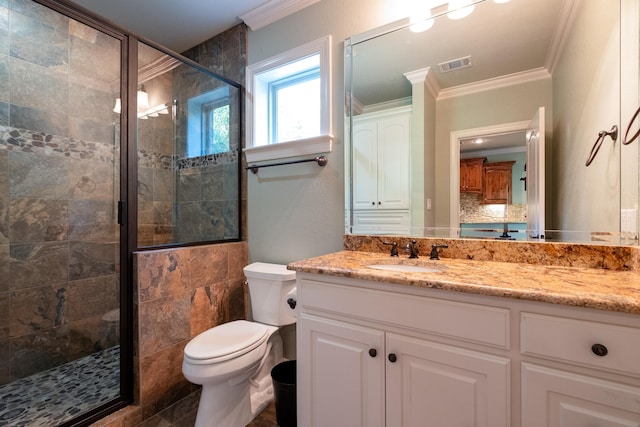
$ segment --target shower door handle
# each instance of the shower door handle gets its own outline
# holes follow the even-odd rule
[[[118,201],[117,210],[118,210],[117,215],[117,223],[120,225],[124,225],[124,220],[126,209],[126,202],[124,201]]]

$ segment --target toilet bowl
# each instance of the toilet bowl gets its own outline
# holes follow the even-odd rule
[[[253,263],[243,269],[248,283],[253,321],[237,320],[214,327],[196,336],[185,346],[182,370],[186,379],[193,383],[203,385],[195,427],[231,427],[246,426],[273,398],[273,390],[270,374],[271,368],[283,360],[283,346],[278,327],[295,323],[295,311],[287,301],[295,297],[295,272],[287,270],[285,265],[262,263]]]

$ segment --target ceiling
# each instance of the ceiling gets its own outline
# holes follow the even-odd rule
[[[352,48],[354,81],[351,89],[354,96],[362,105],[366,106],[411,96],[411,84],[404,73],[430,68],[431,79],[435,81],[438,90],[444,91],[481,81],[486,82],[506,76],[548,69],[552,54],[564,0],[515,0],[501,5],[492,1],[477,4],[471,16],[458,20],[452,20],[444,16],[437,17],[432,28],[422,33],[411,32],[409,26],[354,44]],[[471,57],[471,66],[447,72],[440,71],[438,65],[465,57]]]
[[[271,0],[72,0],[77,4],[138,35],[142,36],[176,52],[182,52],[242,22],[239,17],[269,2]]]

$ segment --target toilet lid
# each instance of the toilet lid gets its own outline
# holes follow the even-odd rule
[[[239,320],[220,325],[206,331],[198,335],[189,342],[185,347],[184,351],[185,355],[191,359],[198,360],[208,360],[222,358],[231,354],[248,352],[264,341],[268,335],[268,326],[243,320]]]

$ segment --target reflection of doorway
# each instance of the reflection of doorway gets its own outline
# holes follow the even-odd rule
[[[529,146],[532,125],[537,135],[544,135],[543,124],[539,122],[535,120],[501,124],[491,126],[455,131],[450,134],[450,172],[450,229],[460,229],[460,180],[459,167],[461,158],[485,157],[479,153],[518,151],[527,151],[526,162],[528,169],[526,173],[527,180],[526,205],[527,228],[529,237],[541,237],[544,229],[544,163],[540,158],[544,159],[544,138],[538,138],[534,141],[542,146]],[[481,144],[474,144],[474,139],[481,138],[486,141]],[[544,108],[537,112],[536,117],[544,117]],[[524,176],[524,170],[519,170],[517,177]],[[515,144],[521,147],[515,148]],[[509,144],[504,143],[511,140]]]

